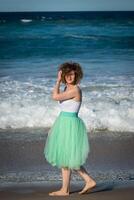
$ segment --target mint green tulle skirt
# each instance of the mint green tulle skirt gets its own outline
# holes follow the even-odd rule
[[[88,135],[84,121],[79,117],[78,118],[78,113],[72,112],[67,112],[61,111],[59,115],[56,119],[54,123],[48,133],[44,149],[44,154],[46,159],[52,166],[56,166],[59,168],[63,167],[67,167],[71,169],[80,169],[80,166],[84,164],[85,163],[87,158],[90,151],[90,147],[88,137]]]

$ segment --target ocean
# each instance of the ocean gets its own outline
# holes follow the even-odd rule
[[[22,13],[0,13],[0,104],[0,129],[43,128],[47,128],[51,127],[57,115],[60,110],[56,101],[52,100],[51,93],[55,83],[57,75],[57,70],[59,65],[64,62],[69,61],[79,62],[83,68],[84,77],[80,85],[83,92],[83,102],[80,110],[79,115],[85,122],[89,132],[100,131],[106,131],[114,133],[121,132],[134,132],[134,40],[134,12],[32,12]]]
[[[134,147],[134,12],[25,12],[23,13],[0,13],[0,187],[8,183],[31,182],[29,183],[47,181],[47,183],[54,181],[61,181],[62,179],[59,169],[55,168],[46,162],[44,155],[44,148],[48,131],[54,122],[60,111],[57,101],[52,100],[51,95],[57,76],[57,70],[60,64],[67,61],[79,62],[83,68],[84,76],[80,84],[83,94],[83,100],[79,115],[84,121],[87,127],[91,150],[85,166],[88,171],[94,177],[97,182],[134,181],[134,161],[133,157]],[[72,178],[75,183],[81,179],[75,173]],[[65,87],[62,85],[61,90]]]

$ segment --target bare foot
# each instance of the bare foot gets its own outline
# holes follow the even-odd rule
[[[96,186],[96,182],[92,180],[93,181],[88,181],[82,191],[79,192],[79,194],[84,194],[90,192],[90,190]]]
[[[61,190],[56,191],[54,192],[50,192],[49,195],[52,196],[68,196],[69,194],[69,192],[66,192],[61,189]]]

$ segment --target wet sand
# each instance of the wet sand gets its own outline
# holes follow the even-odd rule
[[[54,198],[55,199],[60,198],[58,197],[51,197],[47,194],[60,188],[62,183],[61,170],[52,166],[46,162],[43,152],[47,134],[42,130],[27,130],[14,130],[0,131],[0,199],[5,200],[26,200],[38,200]],[[90,139],[91,151],[87,160],[85,167],[89,173],[97,182],[97,186],[89,194],[83,195],[79,195],[78,192],[84,187],[84,183],[77,173],[73,172],[71,178],[71,185],[70,196],[65,198],[75,199],[84,199],[107,200],[115,199],[122,200],[133,200],[134,192],[134,161],[133,157],[134,147],[134,133],[121,133],[116,136],[108,136],[112,133],[100,132],[93,136],[89,137]]]
[[[134,194],[134,181],[124,182],[124,184],[120,182],[116,183],[105,183],[107,182],[99,183],[97,184],[96,188],[92,189],[89,194],[79,195],[78,193],[82,188],[84,185],[83,183],[79,183],[75,184],[71,183],[71,186],[70,195],[66,197],[60,195],[60,199],[65,199],[65,198],[74,200],[77,199],[82,199],[103,200],[129,200],[133,200]],[[61,183],[56,182],[51,182],[30,184],[26,183],[17,184],[13,184],[1,187],[0,190],[0,199],[5,200],[34,200],[53,199],[59,199],[59,196],[49,196],[49,192],[58,190],[60,188],[61,184]]]
[[[60,169],[52,166],[46,161],[43,152],[47,135],[44,130],[27,130],[17,130],[13,131],[9,130],[4,132],[0,132],[0,181],[18,181],[18,179],[22,181],[35,181],[56,180],[61,179]],[[85,167],[90,174],[96,178],[96,180],[100,180],[104,181],[111,180],[134,180],[134,161],[133,157],[134,147],[134,134],[132,133],[124,134],[122,133],[116,137],[108,136],[112,133],[94,133],[94,137],[89,137],[90,143],[91,151],[85,164]],[[75,176],[71,177],[80,181],[80,178]]]

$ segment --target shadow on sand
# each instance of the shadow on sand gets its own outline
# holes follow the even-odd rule
[[[88,194],[95,193],[105,191],[113,190],[114,186],[112,183],[99,183],[101,184],[97,184],[95,188],[91,189],[91,191],[85,193]],[[74,190],[69,193],[72,194],[80,192],[82,190],[78,189],[80,190]]]

